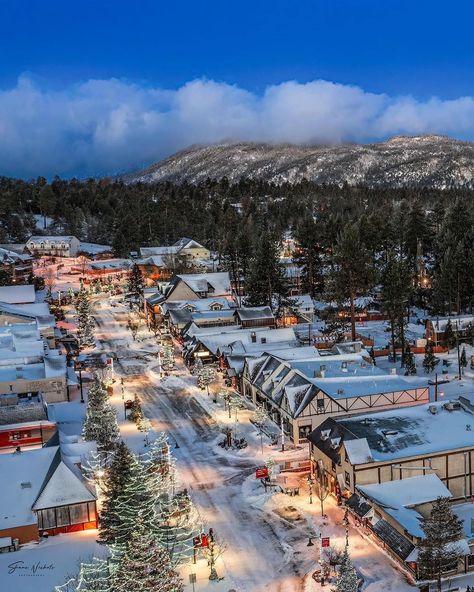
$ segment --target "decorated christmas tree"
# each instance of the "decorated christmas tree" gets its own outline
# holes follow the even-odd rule
[[[198,376],[200,371],[203,369],[203,363],[201,359],[202,358],[197,357],[199,358],[195,358],[195,361],[193,369],[193,374],[196,376]]]
[[[121,521],[117,504],[120,495],[132,477],[132,466],[135,461],[134,455],[122,440],[117,446],[114,452],[112,460],[106,472],[105,483],[103,494],[102,508],[100,513],[99,542],[109,544],[113,543],[119,526]]]
[[[135,529],[137,519],[139,515],[152,533],[154,532],[156,523],[155,501],[145,469],[142,463],[135,456],[130,466],[130,474],[122,490],[116,498],[114,505],[114,510],[117,514],[117,520],[113,525],[109,534],[110,537],[114,542],[112,553],[114,560],[122,554],[131,536]]]
[[[349,555],[347,546],[346,545],[342,559],[339,572],[337,577],[336,586],[333,592],[357,592],[359,588],[357,575],[351,559]]]
[[[54,589],[55,592],[114,592],[113,584],[110,575],[108,561],[94,557],[90,563],[81,563],[79,572],[77,576],[68,579],[63,585],[57,586]]]
[[[77,338],[81,349],[90,346],[94,345],[94,319],[92,315],[92,309],[88,298],[86,294],[83,290],[83,286],[81,286],[81,291],[80,291],[76,302],[77,320],[78,327],[77,332]]]
[[[84,439],[88,441],[95,440],[99,450],[110,450],[114,446],[119,434],[115,409],[110,405],[107,393],[100,381],[96,378],[92,386],[89,390],[87,405],[86,417],[84,422],[82,435]]]
[[[192,553],[193,545],[193,538],[201,532],[201,521],[195,506],[185,491],[179,491],[179,481],[173,457],[165,434],[160,434],[151,445],[144,462],[149,482],[149,487],[154,497],[156,516],[156,533],[157,539],[170,555],[172,564],[176,566],[188,560]]]
[[[125,551],[120,559],[114,574],[113,583],[113,592],[181,592],[183,588],[182,581],[172,567],[169,556],[165,549],[158,545],[155,539],[146,526],[146,518],[138,515],[135,523],[135,527],[127,543]]]

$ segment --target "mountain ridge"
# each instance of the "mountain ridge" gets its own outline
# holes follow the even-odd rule
[[[396,136],[379,143],[362,144],[304,145],[285,143],[279,144],[260,142],[224,142],[217,144],[192,146],[143,169],[120,177],[126,183],[144,182],[148,183],[166,181],[177,183],[186,182],[196,184],[210,178],[220,179],[226,176],[232,183],[244,179],[259,179],[277,184],[299,182],[305,179],[320,184],[385,186],[402,187],[415,186],[442,189],[457,187],[474,188],[474,143],[431,134],[415,136]]]

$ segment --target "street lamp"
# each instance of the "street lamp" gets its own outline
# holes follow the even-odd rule
[[[314,482],[310,474],[307,478],[308,491],[309,495],[309,503],[311,504],[313,503],[312,496],[312,488]]]

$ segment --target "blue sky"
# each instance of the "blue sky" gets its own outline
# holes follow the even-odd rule
[[[165,2],[153,1],[0,0],[0,56],[0,150],[1,174],[28,176],[58,173],[65,176],[107,173],[143,165],[191,143],[230,139],[311,142],[368,141],[399,133],[444,133],[473,140],[474,42],[472,27],[474,9],[469,1],[448,2],[417,0],[325,0],[188,1]]]

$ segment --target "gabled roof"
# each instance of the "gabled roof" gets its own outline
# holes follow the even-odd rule
[[[37,498],[33,506],[33,510],[38,510],[85,502],[95,501],[95,497],[69,468],[61,461]]]
[[[173,246],[178,248],[178,250],[193,248],[205,248],[205,247],[196,241],[190,238],[184,237],[175,242]]]
[[[231,294],[231,286],[230,277],[228,272],[209,272],[211,273],[195,274],[181,274],[177,275],[172,279],[168,296],[181,281],[184,282],[195,294],[212,292],[214,296],[223,296]]]
[[[36,518],[32,511],[32,507],[47,479],[59,462],[59,446],[50,446],[19,453],[0,454],[0,528],[4,529],[23,526],[36,523]]]

